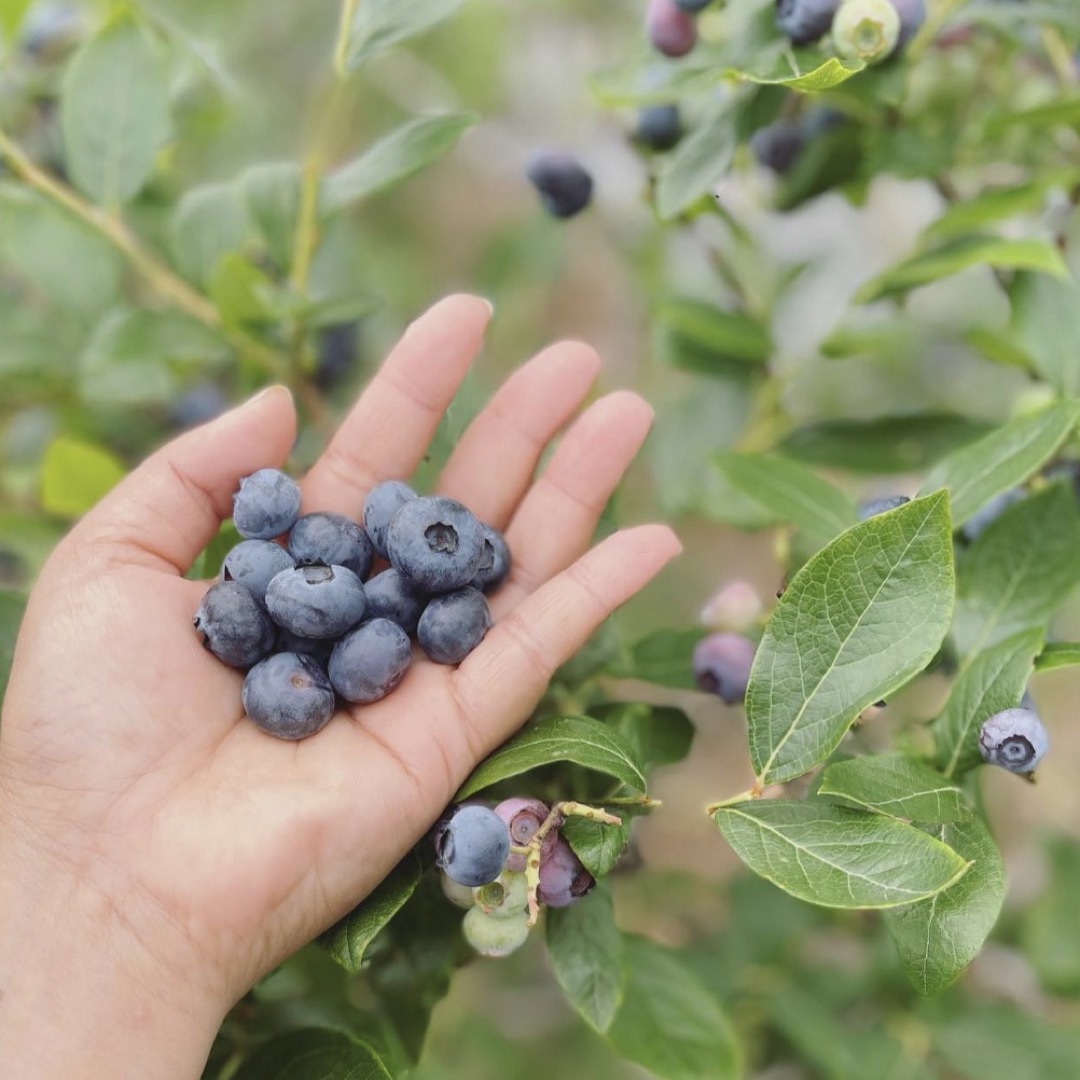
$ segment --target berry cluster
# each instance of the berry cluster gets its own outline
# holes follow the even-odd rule
[[[206,647],[227,665],[247,670],[242,695],[245,712],[262,730],[285,739],[300,739],[318,732],[333,715],[337,696],[351,704],[368,704],[381,699],[400,683],[412,660],[412,635],[433,662],[457,665],[481,642],[492,622],[485,595],[499,585],[510,571],[510,551],[500,532],[478,520],[465,506],[449,498],[420,496],[404,483],[389,480],[371,489],[364,503],[362,525],[340,514],[320,512],[300,516],[300,489],[292,479],[277,470],[263,469],[243,479],[234,499],[234,524],[243,538],[225,557],[220,580],[209,589],[193,619]],[[388,561],[389,567],[369,577],[376,557]]]
[[[832,43],[838,55],[845,59],[878,62],[896,54],[914,35],[926,20],[925,0],[777,0],[776,21],[778,27],[797,46],[813,44],[831,31]]]
[[[467,909],[462,929],[468,942],[480,955],[504,957],[523,945],[542,905],[564,908],[586,894],[596,882],[558,830],[569,814],[612,823],[618,822],[608,814],[574,803],[561,803],[552,808],[536,798],[512,797],[491,808],[477,803],[461,803],[435,827],[434,838],[437,865],[441,871],[444,894],[457,906]]]

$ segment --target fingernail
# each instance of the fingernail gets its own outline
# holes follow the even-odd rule
[[[282,384],[274,384],[256,393],[245,401],[240,407],[245,408],[252,406],[275,393],[283,392],[291,397],[291,390],[286,386]]]
[[[485,303],[489,310],[489,316],[493,317],[495,313],[495,305],[489,298],[485,297],[477,297]]]

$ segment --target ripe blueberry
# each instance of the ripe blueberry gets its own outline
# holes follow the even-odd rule
[[[751,151],[758,162],[778,175],[782,176],[789,172],[802,153],[805,146],[805,140],[801,124],[797,120],[782,118],[755,131],[749,141]]]
[[[375,551],[383,558],[388,558],[386,543],[386,532],[393,517],[403,504],[417,497],[413,489],[403,482],[391,480],[380,483],[370,490],[365,498],[363,510],[363,523]]]
[[[890,0],[900,19],[900,30],[896,50],[902,49],[917,32],[925,22],[927,14],[925,0]]]
[[[695,648],[693,656],[693,670],[697,684],[705,692],[716,694],[728,705],[743,702],[756,649],[754,642],[742,635],[730,633],[716,633],[703,638]]]
[[[433,594],[449,592],[469,584],[476,574],[483,560],[485,535],[483,526],[465,506],[446,497],[418,497],[404,503],[393,516],[386,534],[386,545],[390,562],[415,590]]]
[[[478,570],[470,584],[484,592],[490,592],[497,588],[508,576],[511,568],[511,555],[509,547],[503,535],[491,526],[483,524],[484,535],[483,552]]]
[[[535,154],[526,165],[525,172],[527,178],[539,192],[544,207],[553,217],[568,218],[577,214],[588,206],[592,198],[593,181],[591,176],[574,156],[566,152],[551,150]]]
[[[506,824],[489,808],[475,804],[460,806],[450,818],[437,826],[434,837],[437,866],[457,883],[474,887],[484,885],[495,880],[504,869],[510,846],[510,836]]]
[[[463,921],[463,933],[468,944],[479,954],[489,957],[506,957],[522,946],[528,938],[529,931],[527,911],[510,918],[501,918],[491,915],[486,915],[480,907],[474,907],[467,912]]]
[[[1049,743],[1048,735],[1041,721],[1035,712],[1028,708],[1019,707],[1005,710],[993,715],[982,724],[979,737],[979,746],[982,757],[986,762],[1016,773],[1027,774],[1032,773],[1047,751]]]
[[[315,660],[308,656],[289,653],[278,653],[255,665],[248,673],[243,686],[242,698],[245,711],[261,730],[280,738],[296,740],[315,734],[332,718],[335,705],[334,691],[324,671]]]
[[[832,39],[837,52],[842,58],[873,63],[884,59],[894,51],[898,44],[900,31],[900,16],[890,0],[843,0],[832,22]]]
[[[282,571],[293,568],[295,564],[289,552],[278,544],[268,540],[243,540],[232,548],[225,557],[222,568],[222,581],[237,581],[249,590],[261,604],[265,604],[266,590],[272,578]]]
[[[688,13],[695,14],[703,10],[713,2],[713,0],[675,0],[676,5],[682,10]]]
[[[365,602],[363,586],[358,577],[343,566],[304,566],[281,572],[271,580],[266,596],[268,610],[276,623],[295,634],[308,638],[321,639],[338,637],[357,624],[364,614]]]
[[[483,639],[492,622],[488,605],[482,593],[470,586],[432,599],[424,610],[417,627],[417,640],[428,657],[439,664],[460,664]]]
[[[674,104],[662,104],[643,107],[638,111],[635,139],[644,146],[653,151],[665,151],[675,147],[682,135],[682,129],[679,108]]]
[[[317,639],[307,638],[289,631],[282,627],[278,627],[274,651],[276,653],[288,652],[311,656],[325,669],[329,661],[336,642],[334,639]]]
[[[375,619],[365,622],[344,636],[334,648],[329,664],[328,673],[334,689],[349,703],[371,703],[384,697],[398,685],[408,669],[411,659],[411,644],[408,636],[401,627],[387,619]]]
[[[373,548],[364,528],[342,514],[326,512],[318,512],[302,516],[293,527],[289,535],[289,551],[299,565],[337,565],[344,566],[362,579],[368,575],[373,558]]]
[[[777,0],[775,21],[778,28],[796,45],[806,45],[817,41],[829,30],[838,7],[841,0]]]
[[[559,836],[548,857],[541,860],[539,876],[540,880],[537,896],[540,901],[551,907],[566,907],[587,893],[595,884],[595,879],[588,871],[565,839]]]
[[[527,797],[513,797],[500,802],[495,808],[495,813],[507,824],[513,846],[524,846],[528,844],[549,815],[549,807],[540,800]],[[525,854],[511,852],[507,860],[507,870],[517,872],[524,871],[526,864]],[[546,834],[541,846],[541,857],[549,855],[557,837],[557,832],[553,830]]]
[[[888,512],[910,502],[910,497],[903,495],[895,495],[867,501],[859,505],[857,512],[860,521],[867,520],[880,514]]]
[[[973,542],[1012,505],[1025,497],[1026,493],[1022,487],[1014,487],[994,497],[979,510],[965,521],[960,530],[961,537],[969,543]]]
[[[369,619],[379,618],[388,619],[396,623],[409,635],[415,635],[419,620],[428,601],[428,597],[411,589],[396,569],[391,567],[369,579],[364,585],[366,601],[365,616]]]
[[[649,0],[645,20],[646,35],[654,48],[665,56],[676,58],[686,55],[693,49],[697,41],[697,28],[695,19],[672,0]]]
[[[197,610],[194,619],[194,626],[202,636],[205,647],[226,664],[238,668],[251,667],[270,653],[274,643],[274,626],[267,614],[255,597],[243,584],[227,581],[215,584],[207,592]]]
[[[312,380],[317,387],[324,392],[336,388],[348,377],[356,366],[358,355],[357,341],[359,324],[355,321],[327,326],[319,333],[316,344],[316,357]]]
[[[197,426],[215,418],[227,409],[229,404],[225,394],[217,384],[209,381],[202,381],[184,391],[169,407],[169,416],[174,426],[184,429]]]
[[[301,497],[299,487],[292,479],[276,469],[263,469],[241,479],[239,491],[233,496],[233,520],[238,531],[244,538],[268,540],[289,531],[299,516]]]

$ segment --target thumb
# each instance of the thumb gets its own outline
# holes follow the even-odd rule
[[[233,509],[231,499],[241,477],[264,467],[279,467],[286,460],[295,439],[296,418],[290,391],[284,386],[273,386],[220,417],[169,442],[140,465],[103,500],[69,533],[68,544],[89,545],[110,563],[152,563],[184,574]]]

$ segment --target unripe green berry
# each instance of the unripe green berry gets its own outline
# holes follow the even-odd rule
[[[528,902],[528,886],[525,873],[504,871],[496,881],[480,887],[474,890],[474,901],[488,915],[498,918],[511,918],[526,911]]]
[[[834,17],[832,28],[833,41],[838,54],[845,59],[860,60],[871,63],[885,59],[892,53],[898,44],[901,26],[898,12],[888,0],[844,0]]]
[[[490,957],[506,957],[525,944],[529,934],[528,913],[524,911],[512,917],[502,918],[486,914],[478,905],[467,912],[463,921],[463,931],[467,942],[479,954]]]
[[[440,879],[442,890],[447,899],[456,906],[463,909],[472,908],[475,902],[473,887],[459,884],[444,873],[440,872]]]

